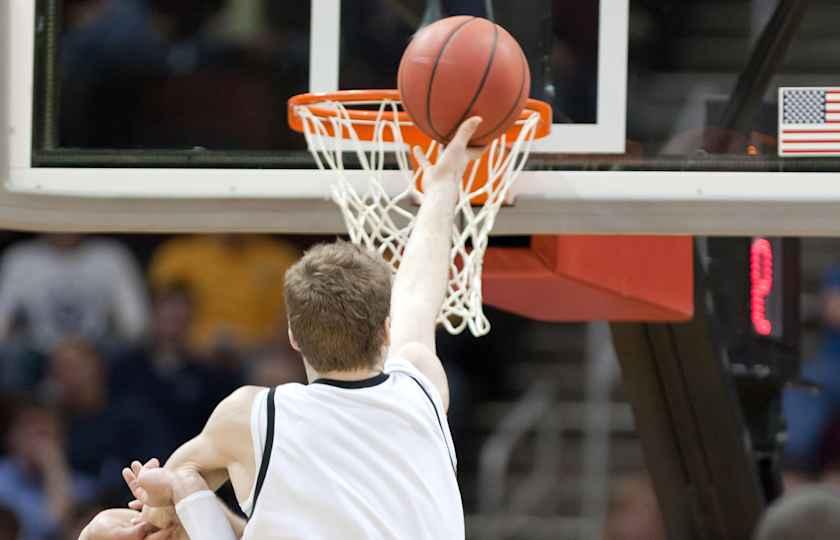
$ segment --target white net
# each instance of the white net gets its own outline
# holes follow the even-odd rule
[[[378,251],[396,270],[413,227],[418,203],[422,202],[423,194],[417,187],[421,170],[412,170],[408,146],[403,141],[397,101],[385,100],[376,103],[378,111],[375,121],[366,121],[374,130],[373,141],[362,141],[354,128],[364,121],[350,118],[345,104],[339,102],[319,103],[319,107],[329,106],[336,114],[323,117],[313,114],[307,106],[298,106],[295,112],[301,117],[308,146],[319,168],[335,171],[336,181],[332,188],[333,199],[339,206],[352,241]],[[499,210],[527,160],[540,118],[535,112],[523,121],[517,137],[509,144],[505,135],[492,142],[487,151],[486,182],[479,181],[480,161],[469,163],[461,189],[453,231],[448,291],[438,319],[450,333],[458,334],[468,327],[474,336],[480,336],[489,332],[490,325],[482,310],[482,267],[489,236]],[[346,152],[356,156],[358,162],[352,165],[370,173],[366,188],[360,191],[348,178],[345,162]],[[386,165],[401,171],[400,190],[386,190],[384,179]],[[441,145],[433,142],[425,154],[433,164],[441,150]],[[330,137],[331,133],[342,134],[342,137]],[[354,106],[372,104],[355,102]],[[478,196],[484,202],[474,203]]]

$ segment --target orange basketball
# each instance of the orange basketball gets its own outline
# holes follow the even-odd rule
[[[525,106],[530,90],[530,72],[524,53],[515,39],[504,29],[490,21],[479,17],[456,16],[440,20],[424,28],[414,37],[403,55],[398,74],[398,86],[404,108],[421,131],[439,142],[446,143],[453,137],[458,126],[469,117],[477,115],[484,119],[472,141],[471,146],[484,146],[511,127]]]

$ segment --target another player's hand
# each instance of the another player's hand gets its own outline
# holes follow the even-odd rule
[[[141,520],[161,529],[172,527],[177,521],[172,498],[172,488],[169,479],[169,472],[161,468],[158,459],[152,459],[145,464],[135,461],[127,468],[123,469],[123,477],[136,500],[130,507],[141,511]]]
[[[453,138],[443,151],[434,165],[430,163],[420,147],[414,147],[414,153],[415,157],[424,170],[424,178],[426,182],[434,182],[440,180],[460,179],[470,160],[478,159],[485,149],[472,148],[467,146],[482,121],[481,117],[471,117],[461,124]]]
[[[140,500],[145,506],[160,507],[172,506],[174,502],[173,497],[173,486],[172,473],[165,469],[161,468],[158,459],[153,459],[144,464],[134,460],[130,468],[123,469],[123,477],[136,499]]]
[[[101,512],[87,525],[80,536],[79,540],[163,540],[156,528],[148,523],[136,521],[140,514],[136,511],[128,509],[110,509]]]

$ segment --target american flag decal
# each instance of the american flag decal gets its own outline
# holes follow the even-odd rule
[[[779,88],[779,155],[783,157],[840,156],[840,88]]]

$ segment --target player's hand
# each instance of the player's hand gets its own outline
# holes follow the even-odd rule
[[[151,459],[145,465],[137,461],[132,462],[130,468],[123,469],[123,477],[135,498],[145,506],[158,507],[173,506],[170,472],[161,468],[158,459]]]
[[[87,525],[80,536],[79,540],[165,540],[158,535],[158,530],[153,526],[144,522],[136,522],[139,512],[128,509],[110,509],[101,512]]]
[[[147,508],[151,509],[151,507],[145,507],[141,501],[135,499],[129,503],[129,508],[137,512],[132,520],[132,524],[145,525],[153,530],[144,540],[190,540],[183,527],[177,519],[164,529],[157,529],[143,518],[143,511]],[[154,511],[162,510],[159,508]]]
[[[127,468],[123,469],[123,477],[136,500],[130,504],[130,507],[142,511],[139,519],[161,529],[167,529],[177,523],[172,496],[172,489],[170,479],[170,472],[161,468],[158,459],[152,459],[145,464],[135,461]]]
[[[450,180],[455,179],[460,180],[469,161],[479,159],[485,148],[470,148],[468,144],[483,120],[476,116],[468,119],[460,125],[454,137],[442,152],[434,165],[430,163],[420,147],[414,147],[414,155],[418,162],[424,170],[424,177],[428,183],[440,180]]]

